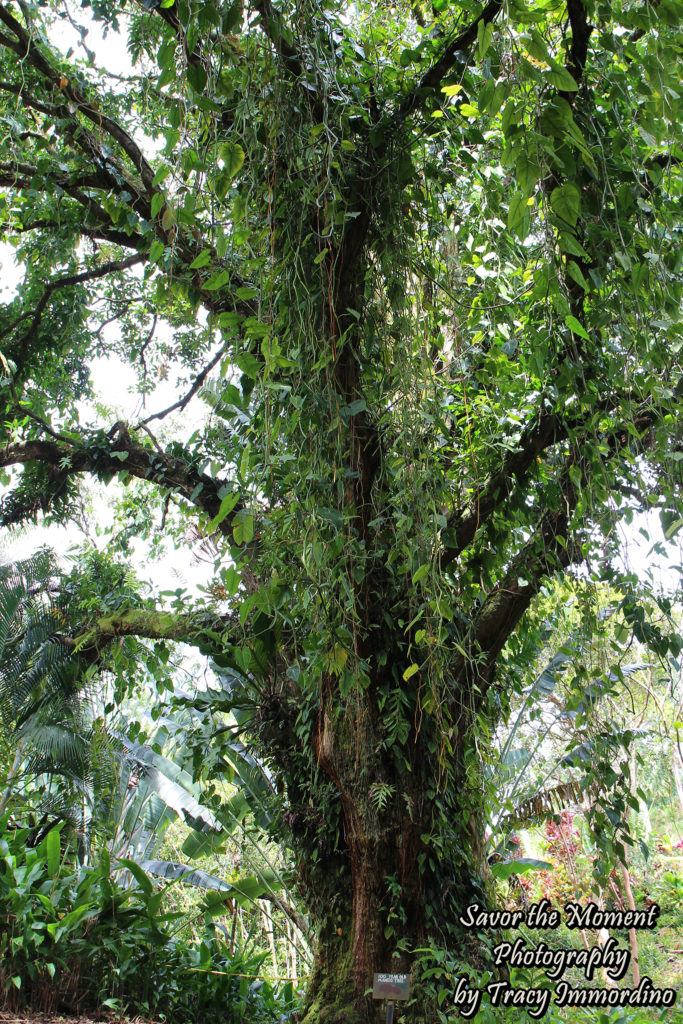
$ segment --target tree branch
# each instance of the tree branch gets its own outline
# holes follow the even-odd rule
[[[231,628],[234,636],[239,627],[239,622],[231,613],[219,615],[208,612],[184,615],[175,615],[161,611],[151,611],[140,609],[131,609],[98,618],[91,626],[77,636],[61,638],[67,647],[88,657],[96,656],[108,645],[118,638],[132,636],[149,639],[182,642],[190,644],[204,643],[209,639],[215,640],[215,634],[224,634]]]
[[[52,229],[56,231],[67,229],[73,231],[86,238],[110,242],[118,245],[123,248],[137,249],[135,236],[130,236],[121,231],[111,230],[104,226],[96,227],[89,227],[82,224],[76,225],[67,221],[61,223],[58,221],[42,218],[35,221],[11,227],[11,234],[22,234],[30,231]]]
[[[455,677],[472,676],[477,684],[476,702],[480,705],[495,674],[497,658],[540,588],[542,581],[561,568],[566,568],[582,558],[582,543],[569,535],[569,524],[578,499],[578,487],[570,480],[569,470],[577,458],[573,452],[566,461],[559,483],[562,497],[555,508],[546,510],[540,519],[530,539],[513,558],[503,579],[487,596],[472,622],[461,644],[462,651],[455,666]]]
[[[47,284],[44,291],[35,308],[20,315],[0,336],[0,341],[16,329],[21,322],[31,317],[31,322],[29,328],[17,341],[15,359],[18,369],[22,368],[30,352],[31,343],[34,338],[51,294],[58,289],[77,286],[79,284],[97,279],[138,264],[146,258],[143,254],[138,254],[119,261],[111,261],[100,265],[92,270],[59,278]]]
[[[454,38],[447,42],[441,55],[428,71],[424,75],[414,90],[409,93],[401,102],[395,116],[395,122],[400,125],[421,105],[426,93],[435,91],[454,66],[457,54],[470,48],[477,38],[479,23],[486,25],[493,21],[503,8],[503,0],[489,0],[483,11],[470,25]]]
[[[0,19],[14,35],[18,42],[4,37],[0,41],[22,57],[30,62],[56,89],[60,89],[88,120],[118,143],[136,168],[150,197],[156,192],[153,182],[154,172],[138,146],[128,133],[115,121],[95,106],[88,102],[70,82],[58,71],[54,68],[34,42],[29,33],[4,6],[0,6]]]
[[[143,447],[132,440],[124,424],[119,422],[109,435],[97,434],[89,445],[58,444],[51,441],[33,440],[11,444],[0,450],[0,466],[37,463],[50,467],[57,489],[72,476],[87,473],[106,478],[123,472],[178,494],[212,518],[219,513],[226,481],[215,480],[182,459]],[[235,516],[244,508],[239,500],[233,509],[217,527],[219,532],[230,537]],[[0,522],[8,522],[6,515]]]
[[[217,364],[224,354],[224,347],[221,348],[205,367],[200,372],[195,379],[190,389],[185,396],[167,408],[160,412],[152,414],[141,421],[140,426],[144,426],[155,419],[161,419],[176,410],[183,409],[200,389],[209,373]]]
[[[571,46],[567,55],[567,67],[577,84],[581,83],[586,60],[589,40],[593,28],[588,24],[587,13],[583,0],[567,0],[567,10],[572,32]]]
[[[472,542],[480,526],[512,491],[515,484],[523,478],[540,453],[568,437],[568,428],[565,420],[557,414],[544,414],[524,431],[517,450],[506,455],[499,470],[490,476],[467,505],[453,513],[447,520],[447,529],[453,537],[441,557],[441,567],[446,568]]]

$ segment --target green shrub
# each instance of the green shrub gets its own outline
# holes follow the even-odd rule
[[[72,1011],[108,1007],[172,1019],[179,1024],[203,1020],[214,1010],[229,1024],[276,1021],[295,1006],[296,999],[291,984],[278,996],[271,985],[257,977],[265,955],[236,960],[209,922],[202,942],[194,944],[176,934],[182,914],[163,912],[164,889],[153,884],[139,867],[127,861],[112,874],[108,854],[95,867],[77,868],[62,854],[59,828],[54,828],[36,849],[27,848],[28,830],[11,828],[7,816],[0,820],[0,1004],[14,1011],[26,1006],[49,1014],[61,1009]]]

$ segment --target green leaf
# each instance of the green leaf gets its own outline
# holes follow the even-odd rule
[[[152,218],[156,218],[165,203],[165,198],[162,192],[156,192],[153,196],[151,202],[151,214]]]
[[[577,318],[572,315],[570,315],[565,318],[565,325],[575,334],[586,340],[590,340],[589,336]]]
[[[254,520],[253,516],[243,513],[238,516],[233,526],[233,536],[236,543],[241,545],[250,543],[254,535]]]
[[[573,227],[576,225],[580,210],[580,189],[572,182],[568,182],[563,185],[553,190],[550,197],[550,203],[553,210],[560,218]]]
[[[346,417],[349,417],[357,415],[361,412],[365,411],[367,407],[365,399],[357,399],[341,409],[341,413]]]
[[[567,262],[567,271],[568,275],[586,291],[590,291],[590,287],[578,264],[572,260]]]
[[[236,289],[236,295],[240,300],[247,301],[257,297],[259,293],[257,289],[251,286],[243,286]]]
[[[494,25],[490,22],[487,25],[482,19],[479,23],[477,31],[477,61],[482,62],[490,46],[492,38]]]
[[[512,198],[508,213],[507,223],[510,230],[515,231],[523,224],[525,215],[527,208],[527,197],[522,193],[516,193]]]
[[[550,64],[553,61],[549,54],[546,42],[538,30],[534,28],[522,36],[522,42],[527,52],[535,59],[541,62]]]
[[[203,289],[211,291],[219,289],[230,280],[231,274],[229,270],[221,270],[213,275],[202,285]]]
[[[127,869],[135,879],[142,890],[148,895],[152,895],[154,887],[152,883],[143,869],[139,864],[132,860],[124,858],[118,858],[118,863]]]
[[[222,500],[218,512],[208,525],[207,529],[209,533],[213,533],[231,512],[237,503],[239,496],[239,492],[231,492],[224,496]]]
[[[199,269],[205,267],[210,263],[212,255],[210,249],[205,249],[195,258],[189,266],[189,269]]]
[[[413,63],[420,60],[420,52],[414,49],[408,48],[402,51],[399,58],[399,63],[401,67],[406,68],[410,66]]]
[[[572,92],[578,90],[578,85],[568,70],[559,64],[554,63],[552,69],[545,72],[545,76],[548,81],[562,92]]]
[[[199,94],[203,93],[208,81],[207,77],[207,73],[201,63],[191,63],[187,70],[187,79],[192,88],[195,93]]]
[[[413,586],[419,582],[429,574],[431,567],[428,563],[420,566],[412,576],[412,580]]]
[[[152,244],[150,248],[149,255],[150,261],[156,264],[163,254],[165,249],[165,245],[163,241],[157,239]]]
[[[220,148],[219,154],[223,164],[223,171],[231,181],[243,166],[245,159],[245,153],[242,147],[235,143],[225,143]]]
[[[46,837],[46,856],[48,872],[52,878],[56,878],[59,871],[61,853],[60,828],[52,828]]]
[[[518,859],[503,860],[490,865],[491,872],[494,877],[500,880],[506,880],[514,874],[523,874],[531,870],[542,871],[553,870],[553,866],[551,863],[531,858],[516,858]]]
[[[588,254],[571,232],[562,232],[559,236],[559,244],[562,251],[575,256],[588,259]]]
[[[540,165],[530,158],[526,151],[522,151],[515,162],[515,168],[517,179],[526,196],[530,195],[541,174]]]
[[[413,662],[403,673],[403,680],[407,681],[414,675],[419,671],[419,665]]]
[[[162,216],[162,226],[165,231],[169,231],[176,223],[176,217],[175,212],[172,207],[168,206],[167,205]]]

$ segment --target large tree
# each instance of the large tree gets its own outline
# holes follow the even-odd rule
[[[26,268],[22,284],[0,314],[3,420],[0,460],[15,484],[3,501],[4,524],[73,511],[83,475],[125,483],[127,514],[145,530],[153,491],[162,498],[162,525],[192,519],[220,556],[209,600],[162,613],[143,603],[65,629],[66,641],[94,659],[122,634],[193,641],[212,653],[236,706],[252,715],[252,740],[274,769],[282,795],[281,829],[295,850],[298,878],[319,937],[306,1022],[375,1021],[379,1010],[365,995],[374,971],[411,967],[411,952],[428,941],[465,952],[457,918],[466,903],[491,899],[482,836],[486,742],[505,711],[516,664],[530,654],[523,620],[543,584],[556,574],[610,570],[620,518],[658,501],[676,528],[681,452],[676,413],[681,391],[677,217],[681,203],[680,5],[676,0],[436,3],[220,2],[23,0],[0,6],[1,228]],[[175,403],[130,422],[81,423],[76,399],[89,395],[88,361],[113,351],[131,362],[145,395],[160,374],[186,374]],[[97,65],[84,37],[91,18],[127,42],[134,73]],[[65,57],[50,39],[60,17],[80,30],[81,45]],[[190,438],[184,425],[205,400],[212,412]],[[409,1019],[424,1020],[429,1010],[418,1001]]]

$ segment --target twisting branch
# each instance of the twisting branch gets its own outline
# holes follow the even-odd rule
[[[21,314],[0,336],[0,341],[14,330],[26,319],[31,318],[31,322],[27,330],[16,343],[16,361],[19,368],[24,364],[29,351],[29,344],[35,335],[50,297],[55,290],[73,286],[104,277],[112,273],[126,269],[143,261],[146,257],[142,253],[119,261],[109,261],[89,271],[85,271],[79,274],[62,277],[48,283],[41,297],[33,310]]]
[[[73,103],[85,117],[119,144],[129,158],[140,175],[147,191],[151,197],[156,190],[153,183],[154,172],[135,141],[119,124],[91,103],[57,70],[50,63],[32,39],[30,34],[13,16],[5,7],[0,6],[0,19],[16,38],[16,42],[9,38],[3,37],[0,41],[19,55],[22,59],[26,59],[57,89],[61,90],[65,97]]]
[[[222,347],[205,367],[200,372],[195,379],[189,391],[179,400],[160,412],[152,414],[141,421],[140,426],[144,426],[155,419],[161,419],[165,417],[175,410],[183,409],[197,393],[203,384],[207,376],[220,360],[224,353],[224,348]]]
[[[546,510],[541,517],[530,539],[513,558],[503,580],[488,594],[461,643],[459,656],[454,668],[455,678],[476,677],[477,688],[476,703],[480,706],[495,675],[497,659],[508,639],[518,625],[544,580],[555,572],[581,560],[583,550],[579,539],[570,535],[570,522],[578,500],[579,489],[571,480],[569,470],[576,460],[575,452],[568,456],[559,479],[559,485],[562,498],[555,508]]]
[[[400,125],[421,105],[426,94],[435,91],[452,69],[459,53],[468,50],[476,40],[480,23],[487,25],[497,17],[503,6],[503,0],[490,0],[479,16],[465,29],[454,38],[447,42],[441,55],[428,71],[423,76],[415,88],[401,101],[395,116],[395,124]]]
[[[454,512],[448,519],[447,528],[453,537],[441,557],[441,567],[445,569],[472,542],[480,526],[512,491],[517,482],[523,479],[534,462],[543,451],[567,438],[568,430],[566,420],[555,414],[540,415],[523,433],[517,450],[506,455],[498,471],[491,475],[466,506]]]
[[[582,419],[571,419],[555,414],[541,414],[524,431],[516,450],[506,454],[497,470],[488,477],[466,505],[453,512],[447,520],[447,529],[450,533],[448,545],[442,553],[440,564],[445,569],[472,543],[479,529],[525,479],[529,471],[541,454],[556,445],[571,438],[577,443],[586,441],[585,425]],[[661,412],[650,403],[646,405],[635,395],[621,396],[610,394],[595,404],[594,409],[612,415],[613,421],[604,438],[611,456],[617,455],[631,436],[625,427],[626,417],[622,415],[618,419],[620,409],[629,401],[637,406],[629,421],[642,433],[648,431],[658,419]]]

